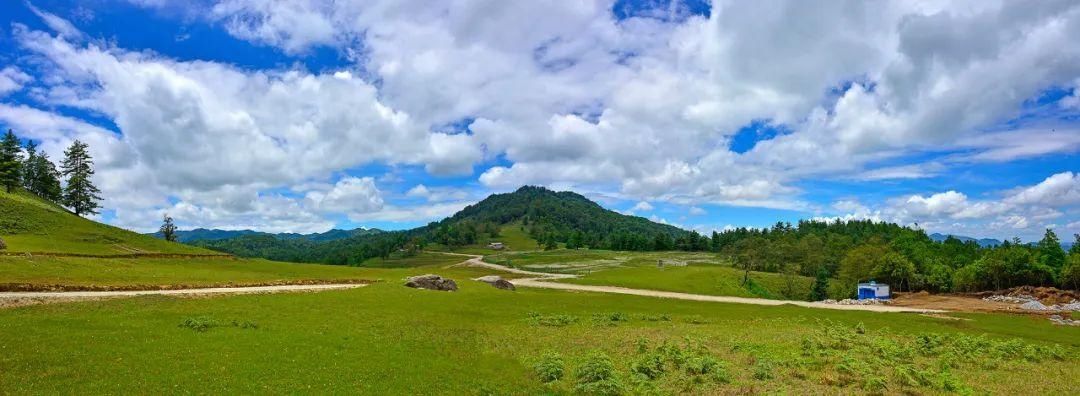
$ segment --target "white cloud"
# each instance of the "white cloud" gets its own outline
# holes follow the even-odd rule
[[[1063,172],[1051,176],[1036,185],[1017,190],[1014,194],[1006,198],[1006,202],[1013,204],[1067,205],[1080,204],[1080,175],[1072,172]]]
[[[70,39],[78,39],[82,37],[82,32],[68,21],[51,13],[43,11],[26,1],[26,6],[36,15],[41,18],[46,25],[60,36]]]
[[[652,205],[645,201],[638,201],[630,210],[631,213],[640,211],[647,212],[651,211],[655,208]]]
[[[16,67],[8,66],[0,70],[0,97],[12,92],[17,91],[23,87],[23,85],[33,80],[33,78]]]
[[[694,206],[689,209],[689,214],[692,216],[701,216],[707,214],[706,210],[700,207]]]
[[[347,177],[340,180],[327,192],[317,191],[308,192],[305,198],[313,207],[325,212],[340,213],[345,213],[352,215],[376,212],[383,208],[384,202],[380,191],[375,185],[374,179],[370,177],[359,178],[355,177]]]

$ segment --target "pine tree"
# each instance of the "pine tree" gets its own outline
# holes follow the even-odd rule
[[[1065,265],[1065,253],[1060,244],[1060,241],[1055,233],[1050,229],[1046,229],[1044,238],[1038,242],[1037,247],[1039,254],[1039,263],[1055,270],[1059,270]]]
[[[33,186],[33,192],[40,197],[53,202],[60,203],[63,196],[63,190],[60,181],[60,173],[53,162],[51,161],[46,153],[42,152],[36,156],[36,161],[31,165],[34,167],[35,179]]]
[[[828,284],[829,280],[828,275],[828,271],[825,267],[820,267],[812,287],[811,293],[809,297],[809,301],[820,301],[826,299],[828,296]]]
[[[32,141],[28,141],[25,148],[26,153],[26,159],[22,162],[21,176],[22,180],[21,181],[22,186],[26,191],[34,192],[32,187],[36,178],[37,178],[36,171],[34,165],[37,160],[37,145]]]
[[[173,242],[177,242],[177,237],[176,233],[177,229],[176,225],[174,223],[172,218],[166,214],[163,219],[163,223],[160,228],[159,231],[162,235],[166,241]]]
[[[10,128],[0,142],[0,185],[1,183],[9,194],[14,189],[22,184],[21,171],[22,166],[21,157],[22,148],[18,138],[15,135]]]
[[[64,190],[62,199],[63,203],[74,211],[76,215],[97,214],[100,190],[92,184],[91,177],[94,173],[92,160],[87,150],[88,145],[77,140],[65,151],[65,157],[61,165],[63,175],[68,178],[67,185]]]

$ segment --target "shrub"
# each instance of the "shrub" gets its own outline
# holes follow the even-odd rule
[[[757,357],[752,367],[752,378],[759,380],[769,380],[775,378],[775,365],[771,360],[761,357]]]
[[[185,319],[180,323],[179,327],[187,328],[193,330],[197,332],[204,332],[208,330],[213,327],[217,327],[217,323],[210,318],[206,317],[191,317]]]
[[[528,313],[528,321],[534,326],[557,327],[561,327],[568,326],[577,322],[578,318],[570,315],[558,314],[548,315],[532,312]]]
[[[555,352],[550,352],[543,355],[539,360],[534,367],[535,372],[540,380],[545,383],[548,383],[560,380],[563,377],[565,370],[564,362],[561,356]]]
[[[594,352],[588,355],[576,371],[575,376],[577,380],[576,392],[584,394],[607,395],[616,395],[622,393],[623,386],[618,377],[612,360],[605,354],[598,352]]]
[[[650,380],[654,380],[660,377],[665,371],[664,359],[662,355],[655,353],[639,357],[631,366],[631,372],[642,376]]]

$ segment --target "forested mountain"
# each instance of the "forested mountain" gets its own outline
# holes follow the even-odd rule
[[[280,240],[300,239],[317,242],[337,240],[356,236],[380,233],[384,231],[376,229],[365,229],[359,228],[351,230],[334,229],[321,233],[304,234],[294,233],[279,233],[275,234],[248,230],[226,230],[197,228],[192,230],[179,230],[175,232],[178,241],[183,243],[207,240],[219,240],[230,239],[245,236],[269,236]],[[163,239],[161,232],[147,234]]]
[[[686,250],[705,250],[708,246],[708,238],[668,225],[656,223],[640,217],[628,216],[606,209],[578,194],[570,192],[555,192],[541,187],[525,186],[512,193],[496,194],[466,208],[449,218],[410,230],[350,236],[346,238],[326,241],[314,238],[280,238],[274,235],[253,233],[226,239],[192,241],[192,244],[247,257],[262,257],[277,260],[342,264],[358,264],[371,257],[386,256],[397,250],[415,250],[430,242],[452,247],[475,244],[483,235],[496,236],[501,226],[512,223],[519,224],[535,239],[545,246],[553,247],[562,242],[569,248],[585,247],[624,250],[665,250],[679,248]]]
[[[982,247],[991,247],[1001,245],[1002,241],[990,238],[983,238],[979,239],[967,236],[953,235],[948,235],[937,233],[933,233],[928,236],[936,242],[943,242],[951,237],[959,240],[962,242],[974,241]],[[1068,249],[1067,245],[1063,244],[1064,248]]]
[[[520,227],[539,243],[537,248],[551,249],[563,244],[568,248],[582,248],[643,251],[650,250],[711,251],[730,258],[741,268],[838,280],[847,284],[873,279],[893,284],[896,290],[969,291],[1001,288],[1022,285],[1054,285],[1069,289],[1080,286],[1080,249],[1074,248],[1067,254],[1051,229],[1038,244],[1025,244],[1015,240],[997,244],[948,236],[940,241],[922,231],[894,224],[867,220],[841,221],[801,221],[796,224],[778,223],[770,228],[739,228],[713,233],[708,236],[608,210],[576,193],[553,191],[539,187],[525,186],[512,193],[493,195],[444,220],[411,230],[360,235],[329,241],[300,238],[286,239],[268,235],[245,235],[231,239],[196,241],[195,245],[243,256],[256,256],[277,260],[357,265],[372,257],[386,257],[397,251],[412,253],[433,242],[451,248],[479,243],[485,237],[494,238],[508,223]]]

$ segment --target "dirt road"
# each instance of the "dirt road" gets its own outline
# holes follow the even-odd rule
[[[78,291],[56,292],[0,292],[0,307],[7,307],[52,302],[124,297],[148,295],[199,296],[210,295],[269,293],[318,291],[360,288],[367,284],[318,284],[316,285],[284,285],[268,286],[234,287],[202,288],[166,290],[114,291]]]
[[[883,305],[843,305],[814,302],[723,296],[718,296],[640,289],[635,289],[612,286],[586,285],[552,282],[561,279],[576,278],[578,275],[566,274],[554,274],[523,270],[485,262],[481,260],[483,256],[460,254],[453,254],[471,258],[457,265],[461,265],[488,268],[515,274],[537,276],[532,278],[507,279],[517,287],[525,287],[621,294],[685,300],[762,305],[772,306],[791,305],[812,308],[882,312],[943,313],[943,310],[911,307],[902,307]]]

